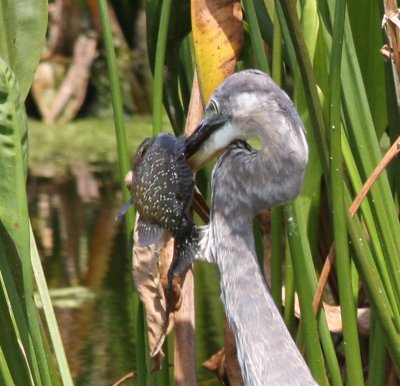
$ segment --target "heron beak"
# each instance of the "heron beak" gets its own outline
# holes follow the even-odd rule
[[[211,159],[216,156],[220,148],[216,148],[212,144],[214,141],[209,140],[212,135],[226,123],[226,119],[219,116],[215,116],[209,119],[206,118],[201,121],[199,125],[191,135],[186,138],[185,149],[185,155],[189,163],[194,170],[198,170]]]

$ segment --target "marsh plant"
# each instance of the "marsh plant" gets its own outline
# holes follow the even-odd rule
[[[150,0],[143,2],[112,1],[80,1],[75,16],[84,17],[99,56],[107,63],[106,83],[111,89],[119,158],[121,185],[125,200],[130,197],[122,182],[129,168],[129,155],[124,127],[124,113],[130,110],[151,111],[154,136],[161,132],[163,116],[167,115],[173,132],[178,135],[202,116],[202,107],[220,81],[238,69],[257,68],[268,73],[291,97],[306,126],[310,155],[303,189],[298,199],[282,208],[274,208],[269,217],[262,217],[256,234],[270,227],[270,236],[264,234],[264,249],[259,248],[260,258],[270,279],[271,291],[291,333],[303,353],[314,377],[322,385],[373,385],[396,384],[400,368],[400,284],[399,161],[394,158],[400,152],[398,82],[400,71],[398,15],[394,1],[366,2],[361,0],[305,1],[261,1]],[[45,0],[1,1],[0,62],[0,307],[0,383],[7,385],[72,385],[71,378],[32,233],[28,212],[26,188],[29,132],[24,104],[38,64],[55,58],[44,53],[48,8]],[[181,345],[179,322],[176,326],[175,358],[186,358],[184,367],[176,359],[174,371],[151,372],[143,307],[133,292],[136,326],[135,335],[137,363],[132,366],[139,385],[160,384],[195,384],[194,333],[190,336],[191,344]],[[78,94],[79,104],[68,104],[72,110],[59,112],[55,119],[72,119],[87,102],[86,91]],[[141,92],[148,101],[139,106],[137,100],[127,103],[125,96],[137,85],[135,95]],[[200,189],[207,199],[209,188],[209,173],[202,171],[198,179]],[[140,88],[129,73],[139,59],[142,65],[139,69]],[[134,219],[132,212],[126,217],[126,232],[130,243]],[[39,316],[33,297],[34,290],[39,291],[44,312]],[[341,314],[341,324],[333,329],[331,320],[332,308]],[[133,55],[138,46],[148,55],[148,62]],[[87,63],[88,75],[95,68],[97,59],[94,54]],[[193,293],[189,291],[185,301],[194,304]],[[131,29],[141,21],[146,28]],[[53,8],[67,1],[50,3]],[[78,45],[79,32],[72,41]],[[46,47],[56,50],[47,40]]]

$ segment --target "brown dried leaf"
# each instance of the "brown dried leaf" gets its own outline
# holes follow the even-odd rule
[[[328,324],[329,330],[334,333],[342,334],[343,330],[342,320],[341,313],[341,306],[332,306],[324,303],[324,308]],[[370,321],[370,308],[357,308],[357,321],[359,332],[363,335],[368,335],[370,326],[369,327]]]
[[[400,29],[400,23],[399,14],[399,10],[396,10],[396,12],[390,11],[390,10],[386,13],[385,18],[389,20],[394,24]]]
[[[133,258],[133,278],[141,300],[146,310],[146,318],[148,329],[149,348],[153,362],[152,370],[157,370],[160,368],[164,355],[161,349],[162,344],[165,339],[165,330],[166,314],[165,307],[166,301],[161,279],[160,268],[160,261],[165,260],[165,256],[172,256],[170,251],[173,250],[173,239],[166,235],[165,244],[161,249],[153,245],[146,247],[140,247],[137,242],[138,240],[137,230],[135,229],[134,237]]]
[[[214,372],[222,385],[237,386],[243,386],[244,382],[242,377],[241,372],[237,359],[237,353],[235,339],[230,329],[228,324],[225,319],[224,328],[224,334],[225,344],[224,348],[219,351],[203,363],[202,366],[208,370]]]
[[[386,44],[385,45],[384,44],[380,50],[380,52],[383,57],[386,63],[387,62],[391,60],[391,51],[390,47]]]
[[[224,328],[225,364],[224,364],[229,382],[230,386],[243,386],[244,383],[239,364],[237,358],[237,353],[236,342],[233,334],[225,318],[224,324]]]
[[[135,229],[134,238],[135,243],[133,250],[133,275],[135,283],[139,296],[145,307],[146,311],[146,319],[148,327],[148,333],[150,353],[153,361],[152,366],[153,370],[160,369],[164,356],[161,348],[167,334],[168,335],[175,325],[175,316],[173,311],[180,309],[182,303],[181,286],[181,278],[174,278],[173,283],[173,290],[171,312],[169,316],[168,329],[165,328],[166,314],[166,300],[164,291],[167,287],[168,283],[167,276],[171,263],[173,257],[174,241],[167,232],[164,240],[164,246],[150,246],[145,248],[139,247],[137,242],[138,238],[137,232]],[[196,80],[195,76],[189,116],[186,132],[195,128],[199,122],[203,112]],[[194,329],[194,321],[187,320],[185,313],[189,307],[185,307],[184,314],[179,314],[179,320],[185,319],[184,326],[191,325]],[[130,190],[132,181],[132,171],[130,171],[125,178],[125,184]],[[175,369],[180,368],[179,361],[175,361]],[[183,355],[185,364],[189,355]],[[183,379],[188,379],[187,375]]]
[[[324,303],[323,305],[326,316],[329,331],[333,333],[342,334],[343,330],[342,320],[341,313],[341,306],[334,306]],[[357,308],[357,321],[359,332],[363,335],[369,335],[370,325],[370,308]],[[295,294],[295,313],[296,317],[300,319],[301,313],[299,302],[297,294]],[[283,302],[285,295],[284,287],[282,290]]]
[[[202,363],[202,366],[206,369],[217,374],[218,379],[223,379],[225,376],[225,370],[224,366],[225,360],[225,351],[226,350],[222,349],[217,352],[208,359]]]

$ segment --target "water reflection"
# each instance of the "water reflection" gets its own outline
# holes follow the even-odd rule
[[[34,230],[50,289],[67,288],[71,290],[63,297],[58,296],[53,299],[56,313],[72,374],[76,385],[109,385],[133,369],[135,361],[134,344],[132,337],[133,325],[130,311],[131,291],[130,274],[127,255],[125,237],[114,220],[116,199],[114,186],[105,182],[113,180],[108,178],[94,179],[88,165],[80,163],[79,167],[81,176],[77,176],[72,169],[62,179],[35,177],[30,177],[29,186]]]
[[[108,167],[98,168],[81,161],[70,166],[63,177],[41,175],[31,175],[29,182],[30,208],[35,235],[49,287],[53,290],[52,299],[73,378],[76,385],[109,385],[135,369],[134,323],[132,319],[132,285],[126,241],[121,226],[114,222],[114,218],[121,201],[112,175],[115,171]],[[195,271],[196,283],[196,338],[199,382],[215,377],[201,368],[201,363],[221,348],[222,344],[223,312],[219,299],[219,287],[216,268],[206,264],[198,264]],[[130,380],[123,385],[136,385],[135,380]]]

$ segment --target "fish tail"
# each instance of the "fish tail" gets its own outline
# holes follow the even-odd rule
[[[199,248],[200,234],[198,229],[194,224],[190,224],[187,228],[187,230],[175,238],[175,245],[174,256],[170,271],[171,276],[177,276],[184,272],[192,264],[196,257],[199,252]]]
[[[175,238],[175,243],[173,259],[167,275],[168,284],[166,294],[167,301],[166,304],[166,325],[168,325],[169,314],[172,309],[172,302],[173,294],[172,285],[174,276],[178,276],[184,272],[190,267],[198,253],[199,249],[200,233],[196,226],[189,221],[182,221],[185,225],[181,228],[182,232],[177,236]]]

